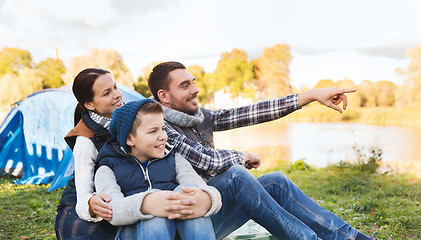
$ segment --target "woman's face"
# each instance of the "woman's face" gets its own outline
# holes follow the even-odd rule
[[[94,83],[92,88],[94,95],[92,102],[85,103],[86,108],[99,114],[106,117],[111,118],[112,114],[114,110],[122,105],[122,95],[121,91],[117,88],[116,83],[111,75],[112,74],[107,73],[98,77]]]

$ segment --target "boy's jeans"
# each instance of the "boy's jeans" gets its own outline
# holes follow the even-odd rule
[[[257,179],[246,169],[241,166],[233,166],[225,172],[219,174],[209,181],[208,184],[217,188],[220,192],[222,196],[222,209],[216,214],[211,217],[217,239],[222,239],[249,220],[252,219],[264,227],[274,236],[279,239],[354,239],[357,234],[357,230],[352,228],[350,225],[332,213],[318,205],[305,194],[281,172],[275,172],[263,175]]]
[[[176,232],[181,239],[192,240],[212,240],[216,238],[213,230],[212,223],[209,217],[203,217],[186,220],[170,220],[166,218],[155,217],[149,220],[140,221],[131,225],[119,227],[117,233],[116,240],[127,240],[131,239],[140,240],[148,240],[152,239],[163,240],[173,240],[176,236]],[[180,185],[173,191],[181,191]]]

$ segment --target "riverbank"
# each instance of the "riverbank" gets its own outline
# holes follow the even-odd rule
[[[379,232],[378,239],[421,239],[421,180],[407,174],[392,174],[382,175],[370,173],[351,168],[345,164],[317,169],[304,164],[294,164],[280,162],[278,166],[264,171],[251,171],[256,177],[268,172],[281,170],[309,196],[321,205],[347,221],[354,227],[370,235],[375,231]],[[61,196],[62,189],[47,193],[48,185],[20,185],[12,184],[13,179],[2,177],[0,181],[0,200],[1,204],[0,213],[0,239],[55,239],[54,226],[57,205]]]
[[[376,125],[392,125],[415,126],[421,126],[421,109],[407,108],[383,107],[375,107],[357,108],[349,107],[341,114],[317,103],[314,103],[309,106],[306,106],[300,110],[293,113],[279,121],[288,122],[337,122],[342,121],[355,122]]]

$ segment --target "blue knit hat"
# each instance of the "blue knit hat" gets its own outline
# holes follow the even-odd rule
[[[130,148],[126,143],[129,134],[133,124],[133,122],[139,109],[146,103],[151,102],[153,104],[154,100],[146,98],[140,100],[134,101],[127,103],[120,107],[114,110],[110,124],[109,129],[111,135],[116,136],[119,143],[125,150],[126,152],[130,152]]]

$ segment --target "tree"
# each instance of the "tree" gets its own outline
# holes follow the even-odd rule
[[[358,85],[358,93],[359,91],[361,101],[360,106],[363,107],[374,107],[377,105],[376,100],[377,90],[376,92],[375,86],[373,82],[368,80],[366,80],[364,81]]]
[[[141,70],[141,74],[138,77],[137,82],[134,83],[134,88],[137,92],[141,93],[144,97],[148,97],[152,96],[152,94],[149,89],[148,84],[148,79],[150,74],[155,66],[162,62],[159,61],[155,61],[149,64]]]
[[[133,78],[131,74],[123,60],[121,56],[118,52],[113,50],[97,49],[92,49],[89,54],[88,54],[73,58],[70,63],[63,78],[66,83],[71,83],[74,79],[77,74],[82,70],[89,67],[98,68],[102,68],[109,71],[114,78],[116,82],[123,84],[132,88],[134,83]]]
[[[315,89],[319,89],[333,87],[337,85],[331,80],[329,79],[324,79],[320,80],[315,86]]]
[[[13,74],[18,75],[23,69],[32,67],[32,59],[31,55],[28,51],[24,50],[21,50],[17,48],[3,48],[0,52],[0,77],[1,77],[7,74]]]
[[[409,66],[405,69],[399,68],[395,71],[399,73],[405,78],[402,87],[400,87],[397,93],[396,100],[396,104],[399,106],[404,106],[408,107],[421,106],[421,45],[408,50],[406,54],[407,58],[409,58],[410,62]]]
[[[58,59],[55,59],[49,58],[39,63],[36,67],[42,79],[42,84],[44,89],[47,88],[57,88],[63,85],[64,85],[64,80],[63,82],[62,76],[65,72],[65,67],[62,61]]]
[[[248,61],[248,57],[244,50],[240,50],[235,48],[230,52],[225,52],[221,54],[221,58],[218,62],[217,67],[212,75],[210,75],[210,80],[212,83],[211,87],[214,89],[214,92],[218,91],[222,89],[227,92],[230,93],[231,97],[235,98],[240,96],[245,97],[255,97],[255,87],[252,81],[254,77],[253,67],[253,63]]]
[[[0,85],[5,89],[7,89],[7,94],[0,94],[0,103],[2,107],[8,105],[9,105],[21,100],[28,95],[34,92],[42,89],[42,77],[38,74],[37,70],[30,68],[26,67],[21,69],[19,75],[11,74],[7,74],[0,78]]]
[[[396,86],[393,82],[389,81],[377,81],[379,82],[375,82],[375,88],[377,91],[378,95],[376,96],[376,100],[377,106],[394,106],[395,104],[395,95],[397,87]]]
[[[286,95],[291,93],[291,81],[289,75],[290,74],[289,67],[292,57],[290,53],[290,47],[285,44],[277,44],[272,47],[265,48],[263,54],[258,58],[254,62],[255,68],[254,70],[256,75],[258,88],[263,94],[267,98],[272,98]]]

